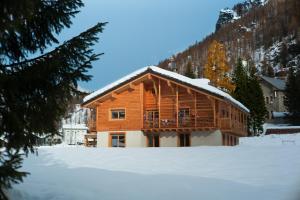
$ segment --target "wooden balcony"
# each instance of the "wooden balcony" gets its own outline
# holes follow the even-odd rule
[[[94,121],[90,120],[89,122],[88,120],[88,124],[89,132],[96,132],[97,131],[96,128],[96,121]]]
[[[230,119],[228,118],[219,118],[220,122],[220,129],[223,130],[230,130],[231,128]]]
[[[176,131],[207,131],[215,129],[212,119],[207,118],[205,119],[197,120],[193,117],[186,117],[182,118],[178,118],[178,123],[176,119],[162,119],[159,121],[158,119],[152,120],[144,120],[144,122],[143,131],[148,132],[155,132]]]
[[[96,147],[97,143],[97,134],[93,133],[89,134],[86,134],[84,137],[84,142],[85,146],[90,147]]]

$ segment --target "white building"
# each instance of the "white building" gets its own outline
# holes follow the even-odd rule
[[[87,124],[87,120],[90,113],[90,110],[86,108],[81,108],[80,104],[76,104],[75,107],[74,111],[71,113],[69,113],[68,117],[64,118],[62,121],[62,127],[63,141],[67,144],[74,145],[79,144],[83,144],[84,142],[84,135],[87,134],[88,129]]]
[[[63,138],[64,142],[67,144],[72,145],[79,144],[83,144],[84,142],[84,135],[87,134],[88,129],[86,125],[87,124],[65,124],[62,126]]]

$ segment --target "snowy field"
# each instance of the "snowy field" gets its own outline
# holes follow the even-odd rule
[[[22,184],[15,185],[13,190],[9,191],[11,199],[46,200],[113,200],[125,199],[130,200],[146,200],[150,199],[185,200],[193,199],[214,200],[228,199],[235,200],[300,200],[300,134],[295,135],[269,136],[241,139],[241,145],[234,147],[202,147],[180,148],[127,148],[123,149],[107,148],[90,148],[71,146],[39,147],[39,156],[31,155],[24,161],[23,169],[31,173]]]

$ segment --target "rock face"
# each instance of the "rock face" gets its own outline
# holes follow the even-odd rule
[[[231,9],[227,8],[226,9],[222,9],[219,14],[218,20],[216,24],[216,31],[218,30],[224,25],[231,22],[237,18],[237,15],[235,11]]]
[[[226,24],[233,22],[243,16],[247,13],[253,8],[261,6],[265,4],[265,0],[247,0],[242,3],[239,3],[235,5],[232,9],[226,8],[221,10],[219,14],[218,20],[216,24],[216,31],[217,31]]]

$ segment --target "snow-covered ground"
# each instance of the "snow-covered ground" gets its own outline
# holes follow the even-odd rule
[[[126,199],[131,200],[170,199],[174,200],[193,199],[216,200],[220,199],[241,200],[280,200],[299,200],[300,196],[300,134],[295,135],[269,136],[242,139],[239,146],[231,147],[201,147],[179,148],[127,148],[123,149],[109,148],[88,148],[77,146],[69,146],[43,147],[39,148],[39,156],[31,155],[24,162],[23,170],[28,171],[32,174],[26,178],[22,184],[15,185],[14,189],[10,191],[11,199],[76,200],[87,200],[91,199],[112,200]]]

